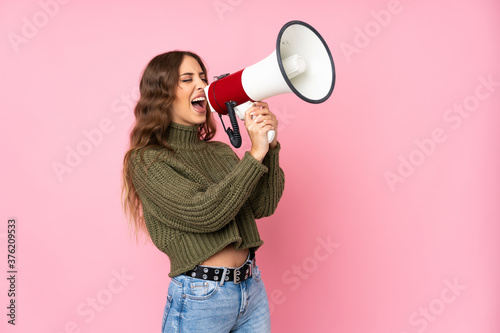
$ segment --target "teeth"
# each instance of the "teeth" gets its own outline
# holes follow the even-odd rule
[[[205,101],[206,98],[204,97],[198,97],[194,99],[193,98],[192,102],[196,102]]]

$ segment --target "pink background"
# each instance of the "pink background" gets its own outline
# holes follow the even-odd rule
[[[283,24],[296,18],[314,26],[329,44],[337,69],[337,83],[331,98],[321,105],[310,105],[287,93],[267,100],[280,121],[281,162],[286,175],[286,189],[276,214],[258,223],[265,244],[257,254],[272,307],[273,332],[411,333],[415,332],[494,333],[500,332],[500,242],[500,174],[500,113],[500,4],[496,0],[438,1],[271,1],[267,0],[163,1],[86,1],[26,0],[1,3],[0,122],[1,165],[0,294],[1,332],[159,332],[168,281],[168,258],[150,244],[136,244],[129,236],[120,205],[120,172],[133,120],[132,108],[141,71],[154,55],[173,49],[188,49],[201,54],[209,67],[209,77],[247,67],[269,55],[274,49],[276,35]],[[17,218],[17,326],[7,325],[7,218]],[[228,142],[219,124],[218,139]],[[68,158],[69,151],[80,151],[79,157]],[[239,153],[249,148],[247,138]]]

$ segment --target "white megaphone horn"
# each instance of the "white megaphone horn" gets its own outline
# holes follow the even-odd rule
[[[241,145],[241,138],[235,112],[241,120],[245,120],[245,112],[256,101],[260,101],[276,95],[292,92],[306,102],[318,104],[326,101],[330,96],[333,90],[335,82],[335,69],[331,53],[326,43],[319,33],[309,24],[299,21],[290,21],[281,28],[276,41],[276,50],[266,58],[257,63],[232,74],[227,74],[217,77],[215,81],[205,88],[205,93],[212,112],[217,112],[222,119],[222,115],[229,115],[233,129],[224,127],[230,139],[232,145],[238,149]],[[268,131],[268,138],[269,142],[273,141],[275,135],[274,131]]]

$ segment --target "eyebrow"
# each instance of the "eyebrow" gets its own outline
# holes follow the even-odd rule
[[[194,75],[194,73],[184,73],[179,76],[188,75]],[[206,75],[206,73],[204,72],[200,72],[199,75]]]

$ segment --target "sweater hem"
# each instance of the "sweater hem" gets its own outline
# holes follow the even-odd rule
[[[224,248],[229,245],[237,242],[241,243],[242,239],[241,237],[237,237],[229,239],[225,242],[221,243],[221,246],[218,247],[211,251],[206,255],[195,259],[193,261],[198,263],[187,266],[182,267],[170,272],[168,275],[171,279],[176,276],[184,274],[183,273],[193,269],[193,268],[212,256],[213,255],[219,252]],[[255,251],[264,243],[261,239],[260,241],[251,243],[250,244],[246,244],[244,248],[238,248],[236,249],[254,248]]]
[[[236,242],[240,242],[241,244],[242,239],[240,236],[228,239],[224,242],[222,242],[219,246],[208,252],[204,255],[193,259],[192,262],[196,262],[194,264],[192,263],[188,265],[190,266],[184,266],[179,268],[174,271],[172,271],[168,274],[170,278],[171,277],[172,277],[183,274],[183,273],[192,269],[197,265],[201,264],[204,261],[220,251],[228,245]]]

